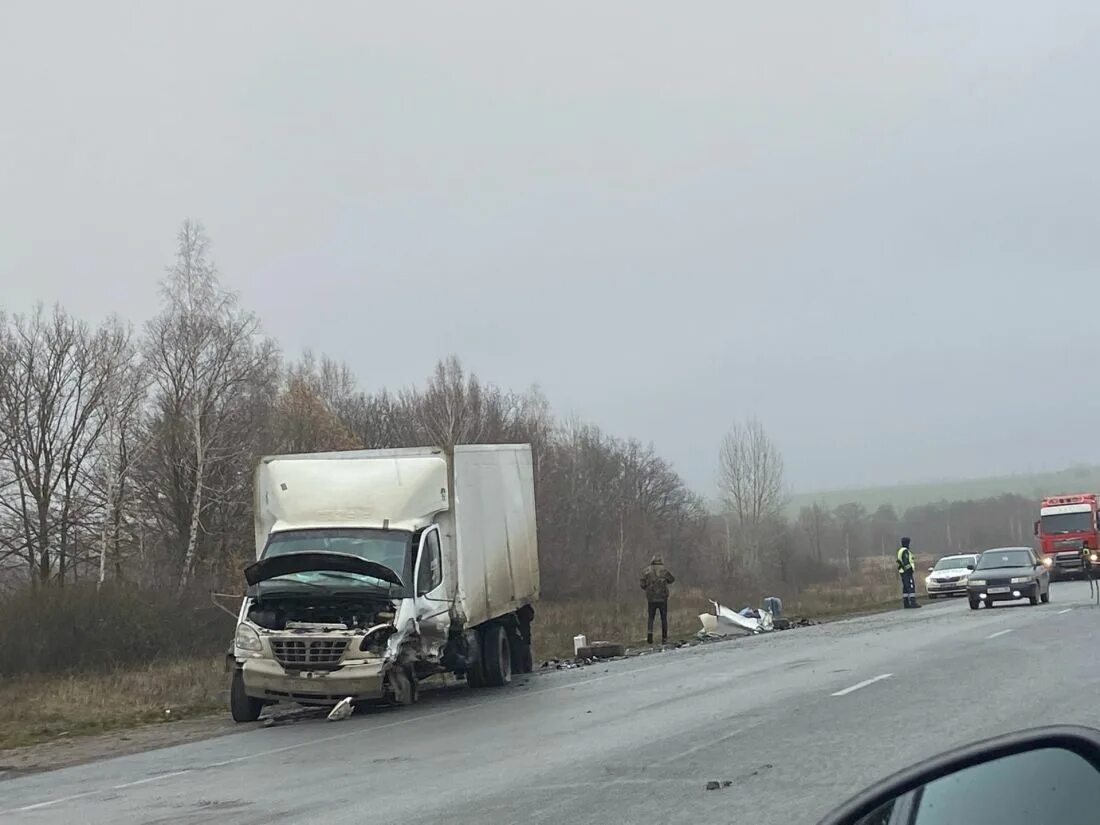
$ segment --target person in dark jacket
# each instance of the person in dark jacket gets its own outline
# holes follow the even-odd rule
[[[910,549],[911,539],[904,536],[901,540],[901,546],[897,553],[897,565],[902,587],[903,601],[903,608],[917,608],[921,606],[917,601],[914,574],[915,566],[914,557]]]
[[[641,577],[641,587],[645,592],[648,603],[647,634],[647,643],[653,644],[653,628],[655,616],[659,611],[661,617],[662,639],[662,644],[667,643],[668,631],[667,611],[669,592],[669,586],[676,580],[670,571],[664,566],[662,556],[654,555],[649,565],[643,569]]]

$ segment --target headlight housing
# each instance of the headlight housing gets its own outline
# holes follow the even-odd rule
[[[1042,564],[1048,568],[1052,566],[1053,560],[1049,557],[1044,557],[1042,560]]]
[[[245,624],[239,624],[237,628],[234,640],[234,647],[240,650],[251,652],[260,652],[262,649],[262,644],[258,633],[251,627]]]
[[[982,586],[986,584],[986,580],[980,579],[969,579],[968,584],[973,585]]]
[[[1028,576],[1029,577],[1014,577],[1010,579],[1010,584],[1021,584],[1028,583],[1033,581],[1032,577]]]

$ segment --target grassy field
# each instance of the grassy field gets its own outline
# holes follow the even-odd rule
[[[154,722],[165,722],[212,713],[225,708],[227,683],[222,656],[153,663],[103,673],[29,676],[0,680],[0,748],[20,746],[67,736],[87,735]]]
[[[790,509],[795,515],[802,506],[808,506],[816,502],[830,509],[847,502],[857,502],[872,511],[882,504],[891,504],[900,511],[910,507],[942,501],[959,501],[981,499],[1011,493],[1037,499],[1045,495],[1100,490],[1100,466],[1079,466],[1055,472],[1004,476],[859,489],[857,488],[795,494],[791,500]]]
[[[227,681],[222,653],[210,656],[158,662],[101,673],[29,676],[0,680],[0,749],[127,728],[149,723],[163,723],[226,711]],[[640,599],[621,606],[605,600],[587,600],[543,602],[538,607],[534,630],[536,662],[572,656],[574,635],[585,633],[590,640],[618,641],[634,648],[645,643],[645,603]],[[850,578],[854,583],[810,588],[784,601],[785,616],[819,618],[897,607],[898,585],[893,569],[877,566],[878,560],[870,559]],[[707,593],[678,587],[670,602],[670,639],[689,639],[701,629],[698,614],[708,609]],[[745,605],[730,604],[735,610]]]

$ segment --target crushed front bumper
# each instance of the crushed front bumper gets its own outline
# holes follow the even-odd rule
[[[245,690],[248,696],[269,701],[285,701],[319,705],[331,705],[349,696],[357,701],[383,698],[385,663],[380,660],[347,663],[336,670],[288,671],[272,658],[244,659],[241,668]]]

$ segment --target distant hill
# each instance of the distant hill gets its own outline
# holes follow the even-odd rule
[[[1078,492],[1100,492],[1100,466],[1086,466],[1082,465],[1055,472],[1017,475],[857,489],[832,490],[792,495],[790,508],[796,514],[800,508],[816,502],[830,509],[847,502],[858,502],[871,512],[883,504],[892,504],[900,513],[909,507],[946,500],[953,501],[978,499],[1013,493],[1037,499],[1045,495]]]

